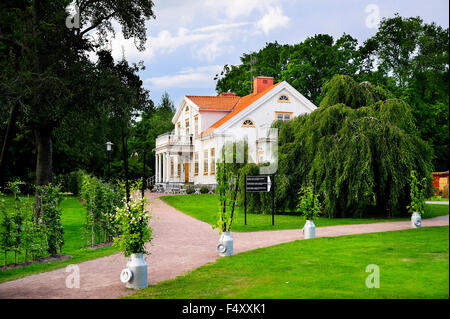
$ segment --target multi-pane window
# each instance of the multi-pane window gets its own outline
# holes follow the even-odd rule
[[[194,120],[194,135],[197,136],[198,132],[198,115],[195,115]]]
[[[215,174],[215,165],[216,167],[215,158],[215,149],[213,148],[211,148],[211,159],[210,163],[211,167],[210,170],[211,174]]]
[[[289,102],[289,97],[286,95],[280,95],[278,99],[279,102]]]
[[[275,119],[277,120],[286,121],[290,121],[288,120],[292,119],[292,112],[275,112]]]
[[[173,177],[174,175],[174,162],[172,158],[171,157],[170,164],[170,176]]]
[[[195,176],[198,176],[199,170],[199,161],[198,152],[195,152],[194,155],[194,172]]]
[[[189,119],[186,119],[185,124],[185,128],[186,136],[190,135],[189,134]]]
[[[181,133],[181,124],[179,121],[177,124],[177,134],[180,135]]]
[[[181,173],[181,164],[178,160],[177,167],[177,176],[180,177]]]
[[[251,119],[247,119],[243,121],[242,126],[245,127],[254,127],[254,124],[252,120]]]
[[[203,163],[203,169],[204,167],[203,171],[204,175],[208,175],[208,150],[204,150]]]

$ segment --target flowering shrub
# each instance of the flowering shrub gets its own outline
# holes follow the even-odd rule
[[[145,198],[141,198],[139,193],[140,187],[140,183],[135,183],[131,188],[133,196],[132,195],[128,204],[124,198],[124,206],[116,208],[116,212],[115,219],[119,226],[120,226],[121,234],[114,238],[114,244],[123,252],[126,257],[130,256],[131,254],[140,253],[148,254],[144,245],[152,240],[152,228],[148,225],[151,218],[150,214],[144,209],[148,203]]]

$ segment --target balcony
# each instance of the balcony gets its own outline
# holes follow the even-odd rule
[[[156,140],[156,144],[155,151],[162,150],[168,151],[174,153],[190,151],[193,149],[193,139],[192,135],[176,135],[171,132],[157,136]]]

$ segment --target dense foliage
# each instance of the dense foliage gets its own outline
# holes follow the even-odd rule
[[[48,185],[36,186],[37,200],[37,205],[34,207],[39,206],[41,213],[38,222],[44,225],[45,232],[47,239],[48,253],[51,255],[56,255],[59,249],[60,253],[64,243],[63,230],[61,219],[61,212],[59,205],[62,200],[62,193],[59,185],[50,184]]]
[[[312,186],[303,187],[298,193],[299,197],[299,201],[298,208],[300,213],[308,220],[312,220],[319,215],[320,211],[320,207],[319,196],[314,193]]]
[[[410,111],[419,136],[432,147],[434,171],[448,170],[449,160],[449,49],[449,28],[445,29],[433,23],[424,23],[420,17],[405,18],[396,16],[382,19],[376,34],[362,43],[345,33],[337,39],[325,34],[314,35],[297,44],[283,45],[276,43],[269,43],[259,51],[242,54],[240,65],[225,65],[221,73],[216,75],[217,82],[216,89],[218,93],[232,91],[239,95],[249,94],[252,90],[251,78],[258,75],[274,77],[275,83],[284,80],[317,105],[326,106],[341,103],[353,108],[371,105],[377,101],[396,97],[401,99],[410,105]],[[365,91],[359,90],[359,86],[369,87],[370,83],[375,86],[376,90]],[[353,78],[357,81],[353,83],[346,80],[346,75]]]
[[[14,263],[17,263],[19,254],[24,254],[24,260],[26,263],[31,255],[31,260],[48,255],[55,255],[60,252],[64,244],[63,231],[61,220],[61,211],[59,207],[62,197],[59,186],[52,184],[37,187],[38,199],[42,212],[39,219],[36,219],[35,211],[35,205],[30,198],[22,197],[20,187],[25,184],[18,180],[12,182],[8,182],[8,188],[11,192],[13,196],[13,203],[12,208],[7,210],[4,197],[0,201],[0,248],[4,254],[4,261],[6,266],[8,252],[14,252]]]
[[[417,178],[416,173],[413,169],[411,172],[410,187],[410,192],[411,204],[407,208],[410,213],[417,212],[423,215],[425,206],[425,200],[426,180],[424,177],[420,182]]]
[[[88,174],[84,174],[82,180],[80,195],[86,208],[86,220],[84,234],[85,242],[85,246],[94,246],[95,244],[111,242],[114,236],[118,235],[120,231],[119,225],[117,225],[115,217],[117,207],[121,208],[123,205],[122,201],[124,194],[123,185],[117,183],[115,184],[103,182],[97,178]]]
[[[130,65],[124,60],[108,65],[108,56],[102,48],[111,38],[114,31],[111,24],[114,18],[125,38],[134,38],[137,49],[144,50],[147,27],[145,21],[154,17],[151,0],[85,1],[56,0],[52,1],[7,0],[0,3],[0,115],[8,121],[1,121],[1,128],[4,138],[0,161],[0,173],[6,175],[6,161],[10,165],[26,164],[26,180],[35,179],[35,185],[46,185],[52,180],[53,164],[57,163],[64,173],[73,170],[72,160],[76,161],[76,168],[91,168],[82,165],[93,165],[96,170],[102,169],[106,155],[101,145],[107,141],[108,128],[115,124],[124,130],[136,110],[144,110],[148,105],[149,99],[136,73],[142,66]],[[79,6],[80,27],[68,28],[65,23],[69,13],[65,8],[72,3]],[[26,154],[26,160],[10,162],[6,160],[21,153]],[[22,141],[28,144],[12,143],[17,131],[21,136]],[[97,64],[90,59],[94,52],[99,56]],[[54,148],[58,154],[59,161],[54,161],[53,154]],[[33,163],[29,155],[34,151],[36,155]],[[54,139],[59,140],[59,145],[52,146]],[[93,30],[97,31],[95,38],[89,33]],[[1,183],[3,187],[6,179],[2,178]],[[99,145],[97,137],[103,139]],[[89,154],[80,156],[77,152]],[[67,151],[68,157],[63,155]]]

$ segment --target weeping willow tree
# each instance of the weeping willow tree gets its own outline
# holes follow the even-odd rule
[[[416,170],[420,178],[425,177],[431,182],[430,174],[431,170],[432,150],[427,144],[415,135],[415,129],[409,105],[400,99],[379,100],[390,95],[376,95],[383,90],[368,84],[354,86],[354,80],[334,77],[331,81],[336,80],[333,87],[328,82],[326,94],[320,107],[313,112],[296,118],[288,123],[275,123],[279,130],[279,174],[285,176],[285,182],[283,198],[278,201],[285,204],[284,209],[294,209],[296,204],[296,194],[301,187],[311,183],[322,198],[326,214],[330,217],[358,217],[379,215],[386,216],[397,216],[406,212],[406,207],[409,201],[409,175],[411,170]],[[341,93],[348,88],[352,88],[351,94]],[[339,102],[330,106],[325,104]],[[350,107],[341,102],[350,103]]]
[[[322,99],[320,103],[320,107],[324,107],[342,103],[353,108],[357,108],[373,104],[378,101],[387,99],[393,97],[391,93],[383,89],[368,82],[357,83],[353,78],[347,75],[334,75],[332,79],[326,82],[322,89]]]

